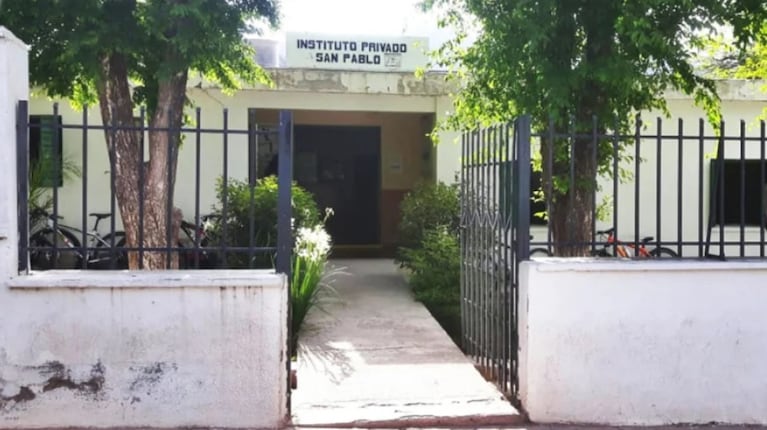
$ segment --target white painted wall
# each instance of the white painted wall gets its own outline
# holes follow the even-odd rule
[[[763,305],[767,300],[767,262],[731,263],[664,261],[648,262],[545,260],[526,262],[521,265],[519,298],[520,356],[519,367],[521,400],[532,421],[542,423],[578,423],[628,425],[655,425],[685,423],[767,424],[767,319]]]
[[[286,338],[287,334],[286,283],[284,276],[258,271],[223,272],[192,271],[143,273],[49,272],[20,277],[0,285],[0,428],[71,427],[181,427],[280,428],[287,417]]]

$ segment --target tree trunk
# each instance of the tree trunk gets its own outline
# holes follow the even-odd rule
[[[99,98],[102,121],[105,127],[105,135],[110,163],[110,167],[115,179],[114,190],[126,236],[126,247],[138,247],[139,205],[139,172],[143,163],[143,156],[140,152],[139,143],[140,134],[125,128],[133,126],[133,104],[128,79],[127,62],[121,54],[112,53],[104,56],[101,61],[100,78],[96,85]],[[129,253],[130,267],[134,269],[138,267],[135,253]]]
[[[176,248],[181,218],[180,211],[173,207],[173,189],[175,182],[179,137],[183,114],[183,106],[188,75],[186,71],[173,75],[159,83],[157,108],[150,119],[150,129],[160,129],[149,133],[149,162],[145,163],[140,143],[141,133],[128,128],[134,126],[133,105],[128,79],[127,63],[122,55],[113,53],[104,57],[101,63],[100,79],[97,86],[110,161],[115,176],[115,193],[126,237],[126,246],[130,248]],[[153,270],[178,267],[178,255],[176,251],[156,251],[144,251],[142,265],[139,261],[139,251],[128,252],[129,270],[142,269]],[[140,218],[140,191],[142,182],[144,186],[143,199],[143,219]],[[139,241],[142,232],[144,241]],[[167,236],[170,227],[170,240]]]
[[[608,97],[602,82],[594,76],[584,81],[582,88],[574,93],[578,94],[572,105],[576,114],[574,120],[576,137],[572,139],[546,139],[541,147],[544,170],[544,182],[547,195],[549,221],[552,234],[554,256],[586,256],[590,255],[596,209],[595,195],[597,188],[598,164],[603,154],[599,154],[599,140],[605,133],[604,123],[598,123],[609,118],[598,116],[613,113],[606,109]],[[599,14],[587,14],[585,23],[586,31],[585,63],[590,64],[599,62],[613,55],[615,33],[613,24],[617,14],[615,2],[605,0],[599,4]],[[554,125],[556,135],[567,135],[569,118]],[[562,61],[570,61],[571,56],[563,56]],[[553,144],[553,152],[548,148]],[[561,2],[563,6],[570,2]]]
[[[180,211],[173,209],[174,191],[180,135],[179,130],[182,124],[183,110],[188,73],[182,71],[159,83],[157,107],[151,118],[150,128],[155,130],[149,132],[149,148],[150,158],[146,174],[146,202],[144,212],[144,228],[145,246],[151,248],[176,247],[181,219]],[[146,252],[144,256],[143,266],[148,269],[178,268],[178,252],[170,253],[171,261],[167,263],[168,252]]]
[[[547,195],[549,224],[551,229],[554,255],[564,257],[589,256],[592,237],[592,229],[595,212],[595,198],[597,168],[595,157],[595,143],[588,139],[574,139],[574,154],[566,140],[545,141],[541,148],[543,164],[544,190]],[[565,153],[574,155],[572,167],[569,156],[561,157]],[[552,143],[555,147],[551,155],[548,148]]]

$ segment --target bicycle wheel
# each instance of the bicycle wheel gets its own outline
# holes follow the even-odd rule
[[[590,255],[594,257],[612,257],[612,253],[611,255],[608,250],[604,248],[600,249],[597,249],[590,252]]]
[[[127,251],[119,248],[124,248],[126,243],[125,232],[119,232],[111,233],[101,237],[97,244],[97,248],[103,248],[103,250],[96,250],[93,255],[93,258],[89,259],[89,265],[93,264],[95,268],[105,270],[121,270],[128,269],[128,260]],[[110,247],[114,236],[114,250]]]
[[[678,254],[672,250],[664,247],[660,247],[653,249],[650,253],[651,256],[657,258],[677,258]]]
[[[54,234],[54,230],[49,227],[47,227],[38,231],[30,237],[29,242],[30,248],[40,248],[38,249],[30,249],[30,267],[34,270],[67,269],[73,269],[78,268],[82,260],[79,252],[80,242],[73,233],[63,229],[58,229],[58,235]],[[54,242],[56,242],[56,248],[54,251]],[[55,236],[59,237],[54,240]]]
[[[553,253],[549,252],[546,248],[535,248],[530,251],[529,257],[551,257]]]

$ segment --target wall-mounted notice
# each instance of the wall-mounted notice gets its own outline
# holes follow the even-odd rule
[[[427,66],[428,38],[418,37],[349,36],[303,33],[287,33],[286,38],[286,57],[287,67],[300,68],[334,69],[376,71],[414,71],[418,68]]]

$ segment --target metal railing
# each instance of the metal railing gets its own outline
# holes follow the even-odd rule
[[[530,117],[521,117],[512,123],[465,133],[462,140],[461,188],[461,285],[462,342],[464,351],[474,359],[482,372],[494,380],[504,393],[513,398],[517,390],[517,337],[518,263],[529,258],[529,209],[530,199],[529,170],[518,166],[530,166]]]
[[[637,116],[630,123],[631,133],[620,132],[626,125],[609,127],[592,118],[590,127],[578,129],[573,120],[563,125],[550,121],[534,128],[530,116],[522,116],[510,123],[464,132],[462,140],[461,177],[461,300],[463,349],[475,360],[480,370],[512,399],[516,399],[518,387],[517,375],[519,263],[535,255],[591,256],[648,259],[667,257],[678,259],[765,258],[766,246],[767,172],[765,122],[739,123],[738,131],[732,134],[723,122],[714,130],[702,119],[692,125],[676,120],[673,132],[665,131],[661,118],[648,125]]]
[[[142,110],[133,125],[90,124],[88,108],[83,109],[81,122],[63,121],[57,104],[45,116],[30,116],[27,101],[20,101],[17,110],[17,145],[18,159],[20,256],[19,269],[126,269],[132,253],[139,268],[143,268],[148,255],[164,255],[164,268],[251,268],[274,267],[279,273],[289,273],[292,244],[291,224],[292,132],[292,112],[280,111],[278,125],[260,126],[250,122],[247,128],[229,127],[230,115],[226,108],[213,120],[203,117],[199,108],[194,111],[192,125],[176,128],[155,128],[148,126],[146,113]],[[130,222],[118,211],[116,165],[118,155],[113,144],[104,144],[121,132],[136,133],[138,148],[135,170],[139,200],[135,204],[135,242],[117,225],[121,221]],[[276,142],[279,171],[276,180],[277,194],[273,209],[277,215],[270,225],[256,225],[255,201],[265,160],[259,153],[259,141]],[[164,175],[171,197],[161,202],[146,202],[149,182],[146,155],[151,146],[143,141],[154,133],[167,133],[170,141]],[[147,218],[150,204],[164,205],[164,224],[160,227],[165,239],[159,246],[147,246],[152,220]],[[237,185],[247,193],[244,212],[237,213],[228,199]],[[179,219],[178,202],[193,212],[191,219]],[[102,169],[92,163],[102,163],[109,179],[94,175]],[[256,232],[267,231],[266,239],[256,239]],[[92,206],[100,207],[100,212],[93,212]],[[203,204],[216,204],[208,210]],[[70,167],[76,174],[66,175]],[[177,146],[172,135],[180,138]],[[205,124],[216,123],[221,125],[210,127]],[[107,160],[91,160],[100,156]]]
[[[691,124],[679,119],[669,128],[660,117],[646,124],[638,115],[632,122],[633,133],[618,133],[593,118],[591,130],[562,132],[552,121],[533,134],[532,146],[537,147],[543,179],[540,184],[533,184],[533,193],[540,189],[545,197],[538,202],[549,218],[542,221],[536,213],[530,217],[543,226],[533,230],[533,247],[542,247],[554,253],[559,249],[587,247],[589,255],[617,255],[618,242],[631,257],[641,258],[653,253],[668,257],[699,259],[764,258],[767,204],[767,165],[765,158],[765,121],[740,121],[734,133],[724,122],[712,129],[703,118]],[[574,200],[587,201],[587,216],[583,219],[573,216]],[[595,171],[596,181],[582,180],[580,165],[590,163]],[[585,230],[586,235],[566,235],[563,230]],[[563,217],[562,208],[571,210]],[[556,203],[555,199],[571,201]]]

